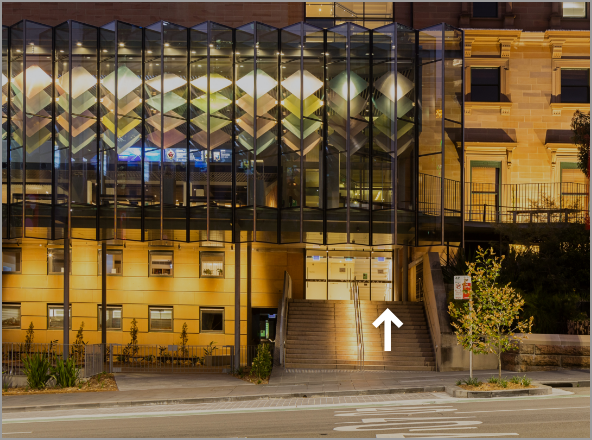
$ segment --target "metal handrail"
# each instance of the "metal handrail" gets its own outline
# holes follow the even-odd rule
[[[278,359],[280,365],[284,365],[286,353],[285,344],[287,332],[287,324],[289,301],[292,297],[292,281],[289,274],[286,270],[284,273],[284,282],[283,293],[278,306],[278,310],[279,314],[278,319],[278,324],[279,330],[276,334],[276,339],[275,350],[277,353],[276,359]]]
[[[364,370],[364,343],[363,338],[362,317],[360,304],[359,289],[358,283],[355,277],[351,285],[352,297],[354,304],[354,312],[356,324],[356,335],[358,347],[358,366],[360,370]]]

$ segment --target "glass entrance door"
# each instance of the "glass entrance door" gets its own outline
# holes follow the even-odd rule
[[[307,251],[306,258],[306,299],[331,300],[350,300],[352,281],[357,280],[361,300],[384,301],[391,301],[393,297],[393,256],[391,251],[380,252],[337,250],[335,251]]]

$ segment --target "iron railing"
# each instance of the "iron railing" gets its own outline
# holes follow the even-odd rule
[[[357,344],[358,358],[358,369],[363,370],[364,368],[364,349],[363,332],[362,317],[360,303],[360,299],[358,282],[354,276],[354,280],[351,284],[351,297],[354,304],[354,308],[356,331]]]
[[[286,270],[284,273],[284,282],[283,293],[278,306],[278,310],[279,314],[277,322],[278,327],[278,331],[276,331],[276,342],[274,350],[275,358],[279,365],[284,365],[286,353],[285,344],[287,332],[287,324],[289,301],[292,296],[292,281],[289,274]]]
[[[51,366],[55,366],[57,360],[63,358],[65,349],[68,358],[74,359],[77,367],[80,368],[80,378],[86,378],[95,375],[105,370],[103,362],[103,355],[102,346],[98,345],[91,345],[73,344],[67,345],[55,343],[2,343],[2,368],[3,374],[14,376],[25,376],[23,360],[29,355],[38,354],[47,357]]]
[[[567,182],[550,183],[496,184],[468,182],[464,186],[465,200],[464,215],[466,221],[493,223],[582,223],[587,221],[589,202],[589,193],[587,184]],[[440,216],[442,204],[442,184],[444,192],[444,216],[449,217],[459,217],[461,211],[460,194],[460,182],[431,175],[420,174],[418,189],[418,210],[421,214],[431,216]]]

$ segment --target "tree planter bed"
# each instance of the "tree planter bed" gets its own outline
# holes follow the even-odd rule
[[[533,384],[534,386],[530,388],[484,391],[479,391],[467,390],[455,385],[451,386],[446,386],[445,389],[446,393],[457,398],[481,398],[504,397],[514,397],[540,395],[550,395],[552,392],[552,387],[540,384]]]

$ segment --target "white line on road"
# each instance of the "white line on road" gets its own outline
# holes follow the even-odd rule
[[[377,434],[375,438],[407,438],[411,437],[420,438],[464,438],[487,437],[503,437],[520,435],[517,433],[477,433],[473,432],[469,434],[459,433],[404,433],[382,434]]]
[[[582,407],[574,407],[552,408],[526,408],[516,409],[494,410],[482,411],[460,412],[455,412],[455,414],[464,414],[483,413],[506,412],[529,411],[553,410],[576,409],[581,409],[590,408],[590,406],[584,406]]]
[[[21,432],[5,433],[3,431],[2,435],[8,435],[25,434],[30,434],[33,432]]]

